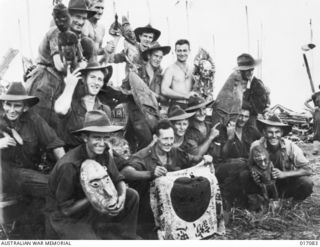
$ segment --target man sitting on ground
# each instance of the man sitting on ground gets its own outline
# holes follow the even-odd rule
[[[313,183],[309,176],[312,175],[312,171],[309,166],[309,162],[304,155],[302,150],[294,143],[284,138],[291,130],[290,126],[281,122],[281,120],[275,114],[264,120],[258,120],[258,127],[263,134],[263,138],[252,143],[251,150],[257,146],[266,149],[269,154],[274,167],[272,171],[272,176],[276,181],[276,186],[280,196],[284,198],[292,198],[296,201],[301,201],[307,198],[312,193]],[[259,180],[259,176],[248,169],[241,173],[241,179],[243,184],[244,194],[247,196],[251,194],[260,193],[260,189],[253,180]],[[249,160],[254,158],[252,153],[250,150]]]

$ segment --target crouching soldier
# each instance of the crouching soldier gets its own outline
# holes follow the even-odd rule
[[[282,123],[280,119],[277,116],[273,115],[265,120],[258,120],[257,125],[263,136],[261,139],[252,143],[249,156],[249,162],[254,159],[254,154],[253,150],[259,148],[266,150],[273,165],[273,168],[271,172],[272,178],[275,179],[277,189],[281,198],[293,198],[294,201],[298,202],[304,200],[312,193],[313,183],[309,176],[312,175],[312,171],[309,166],[309,162],[304,155],[302,150],[296,145],[289,140],[282,138],[290,132],[291,128],[289,125]],[[246,195],[259,193],[259,188],[256,184],[260,183],[260,176],[253,170],[246,170],[241,173],[241,179],[244,187],[244,191]]]
[[[81,134],[84,143],[68,152],[55,166],[49,178],[49,195],[47,203],[48,217],[48,225],[59,238],[64,239],[136,239],[136,232],[137,217],[139,202],[139,197],[136,191],[126,187],[123,176],[118,171],[111,149],[109,149],[108,142],[111,133],[121,129],[124,127],[111,125],[107,115],[101,111],[90,111],[86,113],[83,128],[74,132]],[[101,184],[109,184],[105,187]],[[111,188],[114,184],[115,190]],[[104,188],[99,191],[99,187]],[[99,198],[103,199],[99,203]]]
[[[52,151],[56,159],[61,158],[65,153],[63,148],[64,142],[59,139],[55,132],[47,123],[44,119],[29,109],[38,103],[39,99],[34,96],[28,96],[26,91],[21,82],[12,82],[6,94],[0,96],[0,100],[4,111],[0,120],[0,140],[1,162],[3,193],[11,193],[12,188],[17,187],[18,191],[24,195],[35,197],[45,197],[48,192],[48,175],[38,171],[42,158],[43,151]]]

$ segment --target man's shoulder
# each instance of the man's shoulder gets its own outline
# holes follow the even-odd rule
[[[47,37],[49,38],[53,38],[53,37],[57,38],[60,31],[59,30],[56,26],[51,26],[53,27],[50,27],[46,34]]]
[[[75,166],[80,167],[81,164],[83,160],[83,149],[81,144],[80,146],[79,146],[68,151],[62,158],[58,160],[57,164],[55,166],[56,169],[62,169],[60,168],[67,165],[71,165],[71,164]]]
[[[133,159],[136,158],[144,160],[147,158],[152,156],[152,152],[153,146],[149,145],[151,146],[148,146],[140,150],[134,154],[132,156]]]
[[[174,63],[170,65],[165,69],[164,73],[172,72],[178,69],[177,68],[177,67],[175,63]]]

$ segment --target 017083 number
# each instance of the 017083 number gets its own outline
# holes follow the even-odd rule
[[[316,240],[303,240],[299,242],[300,244],[300,246],[318,246],[318,241]]]

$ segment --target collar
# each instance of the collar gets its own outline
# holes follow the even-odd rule
[[[281,150],[285,150],[286,148],[285,141],[286,140],[282,137],[280,141],[280,148]],[[263,137],[260,139],[260,143],[267,149],[267,141],[265,137]]]
[[[156,144],[157,146],[156,142],[151,148],[150,150],[151,154],[151,158],[155,163],[156,164],[163,166],[163,165],[159,159],[159,158],[156,153]],[[168,154],[167,152],[167,164],[165,165],[170,165],[172,162],[172,158],[174,150],[174,148],[172,148]]]
[[[100,109],[102,105],[102,104],[98,97],[96,95],[94,105],[94,109]],[[81,97],[80,99],[80,103],[84,109],[86,109],[85,100],[84,102],[84,97]]]

